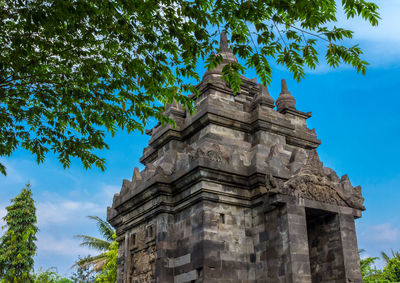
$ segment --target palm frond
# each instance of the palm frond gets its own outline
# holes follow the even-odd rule
[[[77,261],[73,267],[84,268],[91,266],[93,267],[93,271],[100,271],[107,262],[107,254],[106,252],[110,249],[110,245],[114,242],[115,232],[112,226],[107,222],[103,220],[97,216],[89,216],[87,217],[97,222],[97,226],[101,234],[104,239],[100,239],[95,237],[84,235],[75,235],[76,238],[80,238],[82,241],[80,245],[85,246],[103,253],[95,256],[89,256],[81,259]]]
[[[391,250],[392,256],[394,258],[400,259],[400,252],[398,251],[395,252],[392,248]]]
[[[95,220],[97,223],[98,228],[100,232],[107,241],[111,242],[113,241],[113,237],[114,231],[113,227],[106,221],[97,216],[88,216],[88,218]]]
[[[99,263],[101,261],[103,261],[107,259],[107,256],[105,252],[95,256],[88,256],[77,261],[71,268],[73,268],[77,266],[79,268],[84,268],[89,265],[95,265]]]
[[[107,241],[90,236],[84,235],[75,235],[74,237],[82,239],[80,246],[85,246],[95,250],[101,251],[105,251],[109,250],[111,243]]]
[[[381,251],[381,255],[384,261],[387,263],[390,261],[390,257],[383,251]]]

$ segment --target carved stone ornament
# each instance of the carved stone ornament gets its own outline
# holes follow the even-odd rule
[[[130,278],[130,282],[142,283],[153,282],[154,280],[154,275],[156,252],[155,246],[151,246],[147,248],[134,253],[130,256],[132,264],[131,263]]]
[[[272,193],[277,193],[294,196],[298,198],[303,198],[340,206],[344,206],[364,210],[365,208],[363,204],[364,200],[361,194],[361,186],[353,187],[351,184],[346,174],[340,179],[332,169],[323,166],[322,162],[319,159],[317,152],[314,150],[310,151],[306,165],[293,175],[286,181],[280,184],[274,181],[272,176],[267,175],[266,180],[266,188]]]
[[[189,153],[190,159],[191,161],[195,159],[201,158],[205,158],[215,162],[222,163],[229,163],[229,154],[221,150],[221,147],[217,144],[212,144],[202,148],[198,148],[197,150],[193,150],[193,148]]]

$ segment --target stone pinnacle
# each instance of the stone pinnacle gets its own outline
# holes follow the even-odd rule
[[[136,167],[135,166],[134,171],[132,178],[132,181],[141,181],[142,179],[141,173],[140,172],[138,168]]]
[[[236,57],[233,53],[231,49],[229,48],[227,36],[225,32],[221,32],[220,39],[220,44],[221,54],[223,58],[225,63],[228,62],[237,62],[237,58]]]
[[[288,92],[287,84],[285,79],[282,79],[281,82],[281,93],[288,93],[290,94],[289,90]]]
[[[274,107],[274,100],[269,93],[267,86],[261,85],[263,84],[258,84],[259,91],[255,97],[253,104],[262,104],[272,108]]]
[[[231,50],[229,48],[228,43],[227,36],[225,32],[221,32],[220,37],[220,47],[222,52],[231,52]]]
[[[268,87],[262,84],[260,84],[261,90],[262,95],[266,97],[270,97],[272,98],[268,90]]]
[[[218,66],[214,69],[206,71],[203,77],[203,81],[204,79],[205,81],[208,76],[213,75],[221,76],[223,67],[228,63],[234,62],[238,62],[236,57],[233,53],[231,49],[229,48],[227,36],[225,32],[221,32],[220,37],[220,49],[221,49],[219,53],[222,57],[223,58],[223,62]],[[215,54],[213,51],[211,54]]]
[[[286,109],[295,109],[295,99],[288,90],[287,86],[286,81],[287,80],[283,79],[281,81],[281,92],[276,102],[278,112],[281,112],[285,110]]]

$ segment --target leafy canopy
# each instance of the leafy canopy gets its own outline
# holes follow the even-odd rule
[[[360,261],[361,273],[363,281],[364,282],[374,282],[377,280],[383,280],[383,278],[382,271],[376,268],[375,263],[376,260],[380,258],[377,257],[369,257],[362,259],[361,257]]]
[[[36,225],[37,221],[36,216],[36,210],[29,184],[12,200],[12,205],[6,207],[7,213],[4,219],[6,223],[3,228],[7,229],[0,241],[0,282],[12,282],[19,283],[34,282],[31,273],[33,271],[34,259],[33,259],[37,248],[35,242],[37,240],[36,235],[38,229]]]
[[[197,93],[190,81],[201,79],[194,69],[199,60],[205,60],[208,68],[213,68],[221,62],[221,56],[209,54],[218,48],[216,39],[223,30],[231,37],[230,47],[247,67],[255,69],[263,84],[270,84],[272,71],[271,62],[275,62],[286,67],[298,81],[305,76],[304,67],[316,68],[318,60],[319,43],[323,46],[326,60],[331,67],[338,67],[341,62],[352,65],[358,72],[365,73],[367,63],[360,58],[362,52],[358,46],[347,47],[340,44],[344,39],[352,37],[353,32],[335,26],[337,9],[335,0],[234,0],[230,1],[212,0],[137,0],[133,1],[119,0],[0,0],[0,156],[9,156],[20,147],[32,152],[38,162],[43,162],[47,153],[54,152],[64,167],[68,167],[73,157],[80,159],[86,169],[94,165],[105,170],[105,160],[95,154],[95,150],[109,148],[104,140],[106,131],[114,135],[118,129],[143,131],[149,118],[155,118],[164,123],[172,121],[163,115],[164,105],[177,101],[191,112],[195,109],[187,93]],[[377,4],[363,0],[341,0],[344,11],[348,18],[360,16],[372,25],[377,25],[379,17]],[[241,90],[238,72],[243,72],[244,66],[233,62],[224,66],[223,74],[235,93]],[[0,172],[6,173],[5,167],[0,164]]]
[[[375,263],[376,260],[380,258],[376,257],[371,257],[361,258],[360,261],[361,271],[363,282],[370,283],[381,283],[400,282],[400,252],[391,250],[392,256],[391,258],[387,253],[381,251],[382,258],[385,262],[387,266],[384,266],[382,270],[376,268]],[[364,250],[360,250],[359,253],[365,252]]]

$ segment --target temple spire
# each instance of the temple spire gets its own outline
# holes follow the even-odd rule
[[[227,36],[225,32],[223,30],[220,35],[220,47],[221,51],[220,54],[222,55],[224,62],[237,62],[237,58],[236,57],[233,53],[231,49],[229,48]]]
[[[218,54],[222,56],[223,60],[221,64],[214,69],[212,70],[207,70],[203,76],[203,80],[205,80],[207,76],[214,75],[221,76],[223,67],[228,63],[234,62],[238,62],[237,58],[236,57],[233,53],[228,44],[228,40],[227,36],[225,32],[221,32],[220,37],[220,41],[219,48],[220,46],[220,51]]]
[[[233,52],[229,49],[227,36],[225,32],[221,32],[220,37],[220,48],[222,52]]]
[[[271,96],[268,90],[267,86],[261,85],[263,84],[257,84],[258,90],[252,102],[252,108],[254,108],[258,105],[264,105],[270,108],[273,108],[274,106],[274,100]]]
[[[287,86],[286,81],[287,80],[283,79],[281,81],[281,92],[276,102],[277,107],[277,111],[280,112],[284,111],[287,109],[295,109],[295,99],[292,95],[288,90]]]
[[[282,79],[281,82],[281,93],[285,93],[290,94],[289,90],[288,92],[287,84],[285,79]]]

